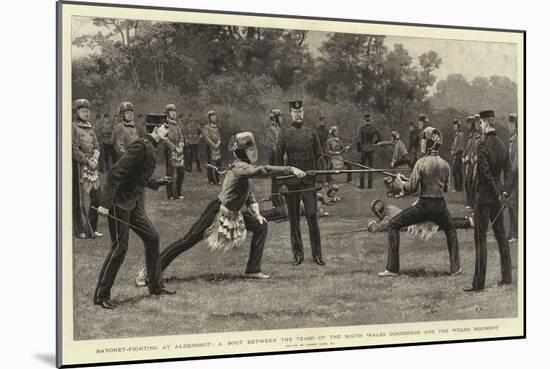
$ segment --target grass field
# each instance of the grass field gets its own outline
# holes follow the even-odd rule
[[[370,213],[370,204],[375,197],[385,197],[382,181],[378,176],[373,190],[359,190],[356,185],[340,185],[344,201],[327,209],[332,216],[320,219],[323,253],[328,265],[322,268],[313,263],[308,242],[307,225],[302,221],[306,258],[304,264],[293,267],[288,222],[269,224],[269,233],[263,258],[263,271],[273,276],[271,280],[255,281],[242,279],[249,247],[222,253],[211,253],[203,242],[177,258],[164,274],[168,287],[177,290],[176,296],[149,297],[147,289],[134,287],[133,276],[144,265],[143,244],[136,235],[131,235],[129,249],[112,291],[112,299],[120,305],[112,312],[93,305],[92,297],[101,264],[110,246],[106,220],[101,218],[99,228],[106,236],[93,240],[74,240],[74,296],[75,340],[94,339],[294,328],[469,319],[512,317],[517,315],[517,286],[497,287],[496,283],[500,278],[500,267],[497,246],[491,231],[488,242],[487,288],[483,293],[465,294],[461,289],[471,283],[474,264],[473,230],[458,230],[460,253],[464,273],[460,277],[450,278],[448,256],[444,233],[440,232],[428,243],[418,240],[407,234],[401,236],[401,278],[378,279],[376,273],[383,270],[386,264],[387,234],[356,233],[345,236],[330,237],[331,233],[363,228]],[[165,191],[146,191],[147,212],[161,235],[161,249],[184,234],[221,187],[206,185],[205,173],[187,173],[184,185],[185,200],[167,201]],[[463,193],[447,195],[452,215],[465,215],[463,207]],[[256,197],[261,198],[269,192],[269,180],[254,180]],[[517,247],[511,244],[515,282],[517,278]],[[414,198],[390,200],[404,209]]]

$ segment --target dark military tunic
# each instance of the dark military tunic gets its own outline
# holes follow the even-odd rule
[[[306,214],[309,231],[313,257],[322,257],[320,233],[317,215],[317,204],[315,188],[315,177],[311,176],[306,176],[297,184],[287,186],[290,191],[309,190],[307,191],[290,193],[286,194],[289,216],[292,249],[295,257],[303,258],[303,245],[301,236],[300,221],[300,200],[303,202]],[[275,160],[275,165],[284,165],[284,155],[287,154],[287,165],[296,167],[304,171],[317,169],[321,151],[319,136],[316,131],[301,124],[293,123],[291,126],[283,130],[277,143],[277,148]]]
[[[126,152],[114,166],[107,176],[101,200],[100,205],[110,210],[109,214],[132,225],[132,230],[144,241],[149,290],[153,295],[161,290],[159,252],[159,235],[145,212],[144,203],[144,189],[148,187],[156,190],[159,186],[156,180],[150,178],[155,170],[156,142],[151,135],[147,135],[143,138],[140,138],[128,147]],[[128,248],[128,244],[130,225],[108,218],[109,228],[112,244],[101,269],[97,286],[94,295],[94,302],[110,299],[110,291]]]
[[[357,145],[358,151],[361,152],[361,164],[370,167],[374,167],[375,153],[377,148],[376,144],[381,141],[383,141],[383,136],[379,129],[370,123],[367,123],[361,127],[358,132]],[[372,189],[373,181],[373,173],[369,173],[367,187]],[[364,188],[364,181],[365,173],[360,173],[360,188]]]
[[[475,249],[476,259],[474,276],[472,285],[473,289],[483,289],[485,284],[487,257],[487,233],[489,222],[494,222],[492,227],[497,241],[501,260],[502,283],[512,283],[512,266],[509,246],[504,226],[504,220],[501,203],[498,198],[504,191],[509,193],[511,166],[509,154],[501,140],[497,136],[495,131],[486,133],[486,140],[481,140],[477,148],[477,163],[476,174],[474,178],[474,187],[475,201],[474,208],[475,228]],[[500,179],[502,174],[504,174],[504,185]]]

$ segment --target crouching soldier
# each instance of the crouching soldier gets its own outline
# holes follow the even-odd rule
[[[389,230],[390,220],[394,217],[404,211],[397,206],[389,204],[385,204],[382,200],[376,199],[371,205],[371,210],[375,217],[368,220],[367,225],[368,231],[373,232],[385,232]],[[426,241],[430,239],[435,233],[440,230],[439,226],[433,222],[428,221],[423,223],[409,226],[407,230],[414,235],[418,236]],[[474,224],[473,217],[469,216],[463,217],[451,217],[456,229],[464,229],[473,228]]]
[[[171,183],[171,178],[165,177],[159,180],[150,179],[155,169],[156,146],[160,140],[165,140],[169,129],[165,123],[156,127],[152,125],[147,126],[148,134],[131,144],[122,156],[115,164],[107,176],[101,201],[97,212],[101,215],[109,217],[109,228],[112,244],[101,269],[93,300],[95,304],[107,309],[113,309],[117,306],[111,301],[110,293],[119,269],[123,262],[128,249],[129,233],[130,228],[144,241],[146,265],[150,278],[149,291],[151,295],[170,295],[176,293],[167,289],[162,283],[160,277],[159,246],[159,236],[153,225],[146,214],[144,204],[144,190],[146,186],[156,190],[161,186]]]
[[[444,193],[448,191],[450,171],[450,165],[439,156],[439,147],[442,141],[442,134],[437,128],[429,127],[424,129],[423,138],[426,143],[426,155],[418,160],[414,167],[410,181],[403,183],[405,193],[413,193],[420,189],[420,198],[414,205],[404,210],[391,219],[389,223],[389,245],[387,265],[385,271],[378,273],[378,277],[395,277],[399,275],[399,258],[400,230],[411,225],[430,221],[436,224],[444,230],[446,235],[451,267],[451,275],[455,276],[461,273],[458,243],[455,225],[447,208]],[[401,181],[401,175],[397,174],[397,181]]]
[[[269,177],[281,175],[294,175],[299,178],[303,178],[306,174],[297,168],[285,166],[255,165],[258,158],[258,153],[253,134],[249,132],[242,132],[232,137],[229,146],[229,151],[233,152],[236,160],[228,167],[223,183],[221,193],[207,205],[201,216],[191,227],[185,236],[171,244],[162,251],[160,258],[161,270],[164,271],[177,256],[191,248],[204,239],[211,250],[225,251],[234,247],[240,247],[245,241],[247,230],[253,233],[251,241],[249,257],[245,273],[247,277],[257,279],[266,279],[270,277],[261,272],[261,262],[264,245],[267,235],[267,220],[259,213],[259,206],[252,191],[250,179],[256,177]],[[149,282],[149,272],[143,269],[137,273],[135,281],[137,286],[146,286]],[[246,204],[247,210],[240,211]]]

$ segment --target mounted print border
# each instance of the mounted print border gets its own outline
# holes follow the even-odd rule
[[[109,4],[62,1],[57,4],[57,222],[57,366],[64,367],[223,357],[355,349],[395,346],[526,338],[525,232],[525,118],[525,31],[436,25],[393,23],[367,20],[322,18],[287,15],[260,14]],[[81,318],[79,309],[74,306],[82,287],[93,291],[93,286],[75,285],[75,239],[73,234],[72,206],[71,129],[73,100],[86,96],[73,96],[72,78],[73,74],[72,52],[74,37],[72,25],[73,17],[133,19],[147,21],[300,30],[311,32],[364,34],[428,39],[472,41],[513,44],[516,48],[516,68],[518,132],[519,196],[517,259],[512,262],[517,269],[517,279],[514,291],[517,297],[517,313],[514,317],[430,321],[426,319],[416,322],[392,322],[313,327],[309,325],[294,328],[229,331],[225,329],[219,331],[204,329],[201,333],[152,335],[144,334],[111,338],[88,336],[75,328]],[[473,254],[473,243],[461,242],[462,254]],[[469,282],[473,268],[472,264],[463,266]],[[98,309],[95,319],[101,320],[108,314]],[[168,301],[170,297],[162,297],[158,304]],[[105,235],[102,244],[107,245],[109,236]],[[355,292],[361,294],[361,286],[355,286]],[[489,268],[496,268],[496,263],[490,262]],[[94,270],[99,271],[101,264],[94,265]],[[463,294],[462,289],[457,289],[455,294]],[[410,278],[409,284],[415,285],[414,279]],[[116,281],[121,284],[133,281]],[[364,207],[370,208],[370,200]],[[332,249],[325,253],[337,253]],[[288,232],[285,225],[282,232]]]

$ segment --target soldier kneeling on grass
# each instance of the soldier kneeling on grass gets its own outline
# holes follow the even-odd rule
[[[306,174],[302,170],[289,166],[255,165],[258,158],[258,152],[253,134],[249,132],[242,132],[232,137],[229,146],[229,151],[233,152],[236,160],[231,164],[226,173],[223,183],[221,193],[209,203],[200,217],[191,227],[185,236],[171,244],[162,251],[160,256],[161,270],[164,271],[177,256],[186,251],[204,239],[211,250],[225,251],[235,247],[240,247],[245,241],[247,230],[253,232],[250,248],[250,252],[245,274],[247,278],[262,279],[268,279],[268,275],[261,272],[261,261],[265,242],[267,235],[267,221],[260,213],[258,204],[252,190],[250,179],[256,177],[262,177],[266,178],[283,175],[294,175],[299,178],[303,178]],[[148,285],[148,276],[144,268],[137,273],[135,280],[137,286],[142,287]],[[246,204],[247,210],[240,211]]]
[[[404,210],[391,219],[389,223],[389,244],[387,266],[383,272],[378,273],[378,277],[395,277],[399,275],[399,257],[400,229],[412,225],[430,221],[436,224],[444,230],[446,235],[451,267],[451,276],[457,276],[463,271],[460,266],[458,242],[455,225],[447,207],[444,195],[448,190],[450,171],[450,165],[439,156],[439,148],[442,142],[441,132],[437,128],[429,127],[423,130],[423,137],[426,147],[426,155],[418,160],[414,166],[410,180],[403,183],[404,193],[413,193],[420,189],[420,197],[414,205]],[[401,175],[397,174],[397,182],[401,181]]]

